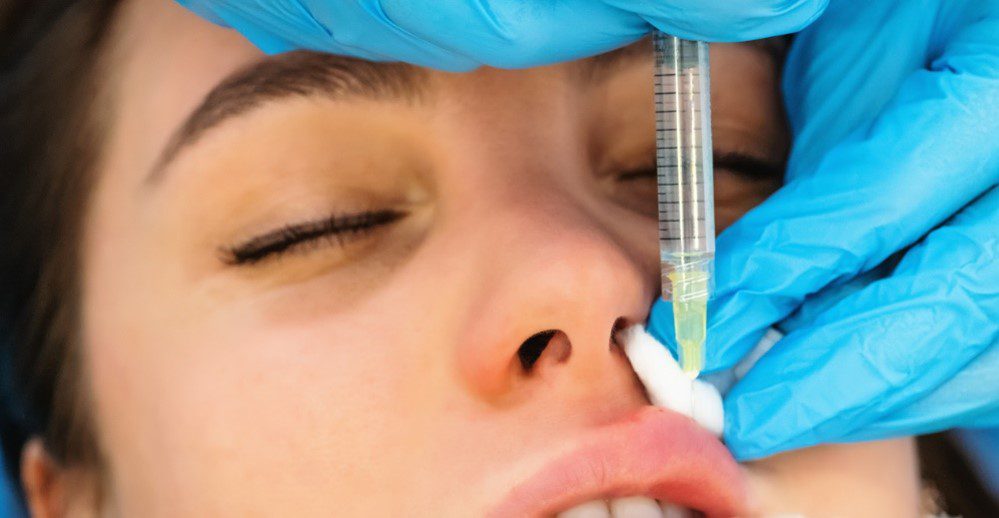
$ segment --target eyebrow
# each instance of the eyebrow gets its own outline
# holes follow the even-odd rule
[[[320,95],[332,100],[353,99],[419,101],[426,90],[428,72],[418,67],[402,63],[376,62],[312,51],[302,50],[272,56],[235,72],[216,86],[170,138],[144,182],[147,186],[159,183],[168,167],[184,149],[196,143],[204,134],[228,120],[245,114],[271,101],[287,98]],[[577,68],[578,79],[591,84],[600,83],[622,67],[641,60],[652,59],[651,38],[643,39],[610,52],[582,60]]]
[[[213,88],[200,104],[171,137],[145,181],[147,185],[156,184],[161,180],[168,165],[186,148],[197,142],[204,134],[228,120],[245,114],[272,100],[296,97],[321,96],[332,100],[353,99],[417,101],[425,90],[426,72],[414,66],[398,63],[378,63],[347,57],[309,51],[297,51],[270,57],[235,72]]]

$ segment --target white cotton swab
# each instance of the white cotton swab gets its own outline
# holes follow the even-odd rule
[[[640,325],[635,325],[619,332],[617,338],[639,379],[643,384],[650,401],[653,405],[667,408],[692,418],[705,428],[718,436],[723,432],[724,416],[721,396],[715,387],[700,380],[691,381],[665,347],[660,343]]]

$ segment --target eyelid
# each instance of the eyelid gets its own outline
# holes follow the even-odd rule
[[[713,159],[714,169],[724,169],[732,172],[748,180],[755,181],[775,180],[783,181],[785,172],[785,164],[766,160],[747,153],[728,152],[730,153],[716,153]]]
[[[220,251],[221,260],[226,264],[232,266],[248,266],[269,258],[281,255],[300,245],[317,241],[324,238],[334,238],[336,244],[343,246],[347,237],[355,237],[385,225],[391,224],[408,214],[394,209],[348,214],[334,215],[323,219],[290,224],[269,232],[264,233],[235,246],[223,247]]]
[[[642,179],[655,178],[657,173],[656,168],[653,164],[652,166],[637,168],[621,171],[616,176],[617,181],[630,181],[638,179]]]
[[[713,165],[715,170],[725,170],[745,179],[755,181],[776,180],[781,181],[784,177],[785,163],[773,162],[745,153],[731,152],[716,153],[713,159]],[[628,181],[655,176],[657,172],[654,159],[646,165],[619,170],[615,176],[618,181]]]

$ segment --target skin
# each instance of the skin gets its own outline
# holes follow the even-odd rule
[[[643,322],[659,287],[653,177],[621,181],[621,171],[648,168],[652,159],[651,61],[635,59],[596,84],[581,85],[572,73],[578,62],[516,72],[486,69],[467,74],[429,73],[426,103],[298,98],[271,102],[223,124],[180,153],[154,188],[142,183],[175,130],[213,87],[236,69],[264,58],[239,36],[200,20],[169,1],[142,0],[131,3],[121,16],[112,53],[111,128],[86,224],[83,255],[85,372],[104,464],[100,472],[57,465],[36,440],[24,452],[25,484],[34,516],[311,516],[356,515],[476,516],[565,448],[565,440],[647,404],[622,353],[608,345],[615,321]],[[915,459],[908,439],[878,443],[816,447],[747,465],[758,513],[794,511],[814,516],[903,516],[916,514]],[[765,53],[745,45],[717,45],[712,50],[715,148],[779,161],[787,151],[773,64]],[[354,210],[401,207],[411,215],[392,225],[338,244],[327,241],[245,267],[220,261],[219,250],[286,224]],[[716,182],[719,230],[766,197],[778,184],[719,169]],[[523,372],[516,350],[529,336],[548,329],[561,330],[532,370]]]

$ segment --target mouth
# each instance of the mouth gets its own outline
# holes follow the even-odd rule
[[[550,462],[525,482],[517,486],[488,515],[492,517],[612,517],[619,518],[693,516],[723,517],[741,514],[746,510],[747,490],[739,466],[720,442],[691,419],[671,410],[649,406],[640,409],[621,420],[592,431],[568,453]],[[653,514],[656,505],[660,514]]]

